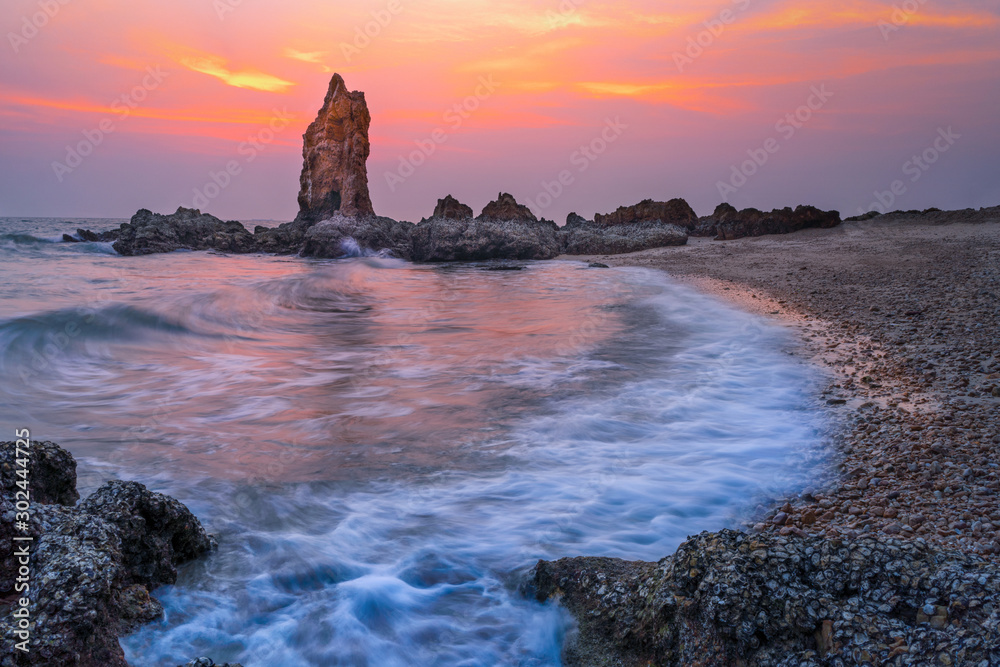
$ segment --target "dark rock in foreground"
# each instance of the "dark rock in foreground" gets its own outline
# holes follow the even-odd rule
[[[168,252],[182,249],[195,250],[213,249],[233,253],[246,253],[258,251],[258,247],[253,235],[238,221],[225,222],[209,214],[202,214],[199,210],[180,207],[173,215],[155,214],[145,209],[138,210],[129,223],[122,224],[113,247],[120,254],[129,256]]]
[[[178,667],[242,667],[242,665],[235,663],[230,663],[218,664],[208,658],[203,657],[189,662],[184,665],[178,665]]]
[[[75,463],[69,453],[52,443],[32,443],[29,468],[39,494],[32,504],[27,530],[18,530],[16,536],[30,536],[30,590],[11,593],[11,578],[5,569],[2,596],[10,602],[26,596],[33,625],[27,653],[14,648],[22,639],[11,613],[0,615],[0,640],[4,666],[127,667],[118,638],[141,624],[161,617],[162,607],[149,593],[154,587],[176,582],[176,566],[209,551],[214,545],[196,517],[178,500],[151,491],[137,482],[112,481],[101,487],[76,508],[42,503],[43,498],[67,501],[75,495]],[[14,538],[13,503],[17,486],[11,486],[5,472],[0,500],[0,547],[8,554]],[[6,458],[14,443],[0,443]]]
[[[336,258],[354,255],[361,251],[387,251],[394,257],[409,259],[411,255],[411,237],[414,227],[413,223],[396,221],[389,218],[372,216],[361,218],[335,215],[330,219],[316,224],[308,228],[305,232],[300,252],[303,256],[321,258]]]
[[[473,216],[473,208],[463,204],[449,194],[443,199],[439,199],[433,213],[432,218],[460,219],[471,219]]]
[[[32,468],[28,484],[31,502],[36,503],[72,506],[80,499],[76,488],[76,464],[71,454],[54,443],[45,441],[33,441],[30,447]],[[13,493],[19,480],[16,449],[11,443],[4,443],[0,453],[0,488],[5,492]]]
[[[601,224],[586,220],[572,212],[561,232],[564,254],[573,255],[606,254],[620,254],[661,247],[686,245],[689,236],[685,229],[673,223],[665,223],[658,220],[610,224]]]
[[[337,213],[347,216],[374,216],[369,193],[366,162],[370,152],[370,146],[368,133],[371,120],[363,92],[349,92],[340,74],[333,74],[323,105],[303,136],[303,168],[300,176],[299,213],[295,220],[310,223],[325,220]]]
[[[557,599],[576,617],[580,630],[565,646],[565,664],[582,666],[711,665],[778,666],[891,665],[1000,665],[1000,566],[973,556],[935,550],[912,541],[861,539],[849,542],[812,538],[753,536],[726,530],[716,533],[704,533],[683,543],[675,554],[655,564],[604,558],[576,558],[538,563],[534,571],[533,591],[538,600]]]
[[[536,219],[527,207],[519,204],[510,194],[501,193],[497,201],[489,203],[477,219],[461,219],[438,217],[423,220],[413,229],[411,257],[414,261],[432,262],[437,261],[476,261],[496,259],[526,260],[533,259],[552,259],[561,254],[562,246],[559,228],[554,222]],[[508,216],[493,218],[489,215]]]
[[[774,210],[768,213],[752,208],[739,211],[731,205],[723,203],[716,208],[712,215],[701,219],[693,233],[696,236],[715,236],[716,240],[733,240],[746,237],[755,237],[773,234],[786,234],[809,228],[830,228],[838,226],[841,221],[839,211],[823,211],[811,206],[798,206],[794,210],[789,207]]]

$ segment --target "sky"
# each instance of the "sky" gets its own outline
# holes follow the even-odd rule
[[[503,190],[560,225],[571,210],[589,218],[644,199],[684,198],[703,216],[721,202],[764,209],[809,204],[851,215],[873,209],[961,208],[1000,205],[1000,0],[907,0],[903,1],[681,0],[194,0],[4,0],[0,20],[0,216],[128,217],[141,207],[162,213],[193,206],[228,220],[289,220],[296,216],[302,133],[318,112],[333,72],[341,73],[350,89],[364,91],[372,117],[369,183],[376,213],[416,221],[431,214],[437,199],[451,194],[477,211]]]

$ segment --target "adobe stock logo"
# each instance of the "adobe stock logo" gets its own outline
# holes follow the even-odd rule
[[[67,5],[72,0],[39,0],[38,5],[40,10],[29,16],[22,17],[22,24],[19,32],[8,32],[8,39],[15,54],[19,53],[20,49],[32,39],[38,35],[41,29],[45,27],[59,12],[63,6]]]
[[[439,147],[447,142],[451,134],[459,130],[468,119],[495,93],[500,84],[491,76],[480,76],[473,95],[469,95],[460,102],[455,104],[443,114],[442,119],[448,125],[436,127],[424,140],[417,139],[413,142],[416,148],[408,154],[399,154],[397,169],[393,171],[384,171],[384,177],[391,192],[393,192],[409,178],[436,153]]]
[[[85,159],[94,152],[96,148],[102,144],[107,136],[115,132],[121,122],[127,118],[148,98],[150,93],[158,88],[170,73],[162,71],[160,66],[147,67],[146,75],[139,84],[127,93],[112,101],[109,108],[118,118],[108,117],[101,120],[95,128],[82,131],[83,139],[76,144],[66,146],[66,156],[64,162],[52,161],[53,171],[59,182],[63,182],[64,178],[82,165]]]
[[[949,151],[961,137],[951,126],[946,128],[938,127],[936,138],[920,153],[914,155],[901,166],[902,175],[908,176],[911,184],[919,181],[945,153]],[[875,199],[866,207],[860,207],[856,210],[859,216],[871,212],[877,212],[883,214],[890,212],[898,200],[909,191],[910,186],[900,178],[890,183],[887,190],[874,192]]]
[[[728,201],[729,196],[738,192],[761,169],[768,163],[773,155],[779,152],[782,147],[782,141],[788,142],[823,108],[835,94],[823,85],[810,87],[810,94],[805,103],[793,111],[778,119],[774,128],[781,138],[773,137],[766,139],[760,147],[746,150],[749,159],[731,167],[731,174],[728,181],[717,181],[716,186],[723,201]]]
[[[392,23],[393,19],[404,10],[399,0],[389,0],[384,10],[374,10],[369,13],[373,18],[362,26],[356,26],[355,35],[352,43],[341,42],[339,46],[343,56],[347,62],[351,62],[353,58],[361,54],[382,32],[386,28]]]
[[[586,172],[621,136],[629,126],[621,121],[620,116],[613,119],[607,118],[604,125],[599,134],[570,154],[569,162],[579,174]],[[534,196],[527,200],[526,204],[535,216],[541,218],[546,209],[553,205],[566,190],[576,182],[576,176],[568,169],[564,169],[555,175],[555,180],[549,181],[543,180],[540,185],[542,189]]]
[[[745,12],[751,4],[751,0],[732,0],[735,10],[731,8],[723,9],[716,18],[710,19],[703,23],[705,29],[694,35],[687,36],[687,45],[683,52],[676,51],[671,55],[679,72],[683,73],[685,68],[703,55],[726,30],[729,25],[735,23],[740,13]]]

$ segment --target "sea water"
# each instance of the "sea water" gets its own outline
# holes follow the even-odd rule
[[[1,219],[0,356],[3,429],[30,428],[34,438],[56,441],[76,455],[82,495],[113,478],[136,480],[184,502],[218,538],[219,550],[182,568],[177,584],[156,590],[166,616],[121,640],[131,665],[171,667],[201,655],[254,667],[314,665],[556,665],[573,620],[556,605],[527,600],[520,589],[536,560],[582,555],[654,560],[667,556],[690,534],[740,525],[761,501],[801,489],[823,473],[825,418],[816,400],[819,377],[787,352],[793,342],[784,330],[689,289],[653,270],[592,268],[570,261],[416,265],[349,246],[341,260],[188,252],[130,258],[118,256],[108,243],[61,243],[76,227],[111,228],[119,221]]]

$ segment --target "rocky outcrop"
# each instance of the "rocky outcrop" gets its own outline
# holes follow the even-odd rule
[[[863,221],[877,217],[880,222],[899,222],[933,224],[931,225],[964,223],[972,224],[1000,222],[1000,206],[976,208],[948,211],[944,211],[937,208],[931,208],[920,211],[916,210],[903,211],[899,210],[881,214],[876,211],[846,219],[845,221]]]
[[[335,215],[331,218],[306,229],[300,253],[304,256],[322,258],[336,258],[361,254],[368,252],[386,254],[403,259],[411,259],[411,238],[414,227],[413,223],[396,221],[389,218],[372,216],[364,217],[349,217]]]
[[[178,667],[242,667],[242,665],[235,663],[230,663],[218,664],[208,658],[203,657],[189,662],[184,665],[178,665]]]
[[[470,207],[461,203],[449,194],[443,199],[439,199],[433,213],[432,218],[456,219],[460,220],[465,219],[472,219],[474,210]]]
[[[180,207],[173,215],[155,214],[145,209],[138,210],[129,223],[122,224],[113,247],[120,254],[129,256],[168,252],[184,249],[191,250],[213,249],[233,253],[250,253],[258,249],[254,236],[238,221],[225,222],[209,214],[202,214],[199,210]]]
[[[723,203],[716,208],[712,215],[699,220],[697,227],[692,234],[696,236],[713,236],[718,240],[730,240],[774,234],[786,234],[809,228],[830,228],[838,226],[841,221],[839,211],[823,211],[811,206],[799,206],[793,210],[789,207],[774,210],[768,213],[752,208],[739,211],[729,204]]]
[[[812,666],[871,664],[916,665],[1000,665],[1000,565],[958,552],[942,552],[912,541],[861,539],[849,542],[819,538],[754,536],[726,530],[716,533],[704,533],[683,543],[675,554],[655,564],[604,558],[575,558],[537,564],[529,591],[539,600],[556,599],[576,617],[580,628],[565,646],[565,664],[584,666],[697,665]]]
[[[340,74],[333,74],[324,103],[316,118],[304,133],[303,166],[300,178],[299,208],[298,221],[313,223],[328,219],[335,213],[347,216],[373,216],[374,212],[369,195],[366,162],[370,152],[368,132],[371,120],[363,92],[349,92]]]
[[[413,229],[411,255],[413,261],[476,261],[496,259],[527,260],[532,259],[552,259],[560,254],[562,245],[558,226],[554,222],[537,219],[526,206],[518,204],[512,195],[501,193],[497,200],[488,204],[477,219],[436,217],[422,221]]]
[[[421,221],[413,230],[412,245],[412,260],[421,262],[454,261],[477,261],[495,259],[527,260],[532,259],[553,259],[561,253],[561,243],[557,224],[549,221],[524,222],[504,220],[458,220],[438,218]]]
[[[151,491],[137,482],[109,481],[77,507],[42,503],[42,498],[67,501],[75,496],[75,463],[69,454],[52,443],[31,444],[30,479],[37,480],[40,495],[33,498],[27,530],[19,529],[16,536],[31,537],[29,591],[18,591],[13,598],[27,597],[32,627],[28,653],[13,648],[21,641],[15,619],[8,613],[0,617],[0,642],[6,666],[127,667],[118,638],[138,625],[159,618],[163,609],[149,593],[155,587],[176,582],[178,565],[210,550],[214,544],[199,522],[178,500]],[[0,499],[0,547],[8,554],[14,538],[11,501],[17,487],[11,488],[5,474]],[[0,443],[5,452],[14,448],[14,443]],[[66,487],[72,481],[72,493]]]
[[[527,206],[518,204],[513,196],[508,193],[500,193],[497,199],[487,204],[477,219],[482,220],[512,221],[521,222],[537,222],[538,218],[533,214]]]
[[[86,229],[78,228],[74,235],[66,234],[61,235],[63,242],[77,243],[82,242],[112,242],[118,239],[118,230],[112,230],[101,232],[95,232]]]
[[[593,222],[597,225],[612,226],[647,223],[673,224],[688,230],[693,230],[698,222],[698,217],[685,200],[676,198],[665,202],[659,202],[648,199],[635,205],[619,208],[613,213],[604,215],[596,214]]]
[[[687,230],[675,224],[662,222],[658,220],[611,224],[598,223],[594,221],[588,221],[571,212],[561,233],[564,254],[573,255],[606,254],[620,254],[661,247],[686,245],[688,238]]]
[[[80,499],[76,489],[76,462],[69,453],[54,443],[46,441],[36,441],[31,443],[31,469],[27,484],[31,502],[36,503],[72,506]],[[13,492],[18,481],[22,479],[17,472],[20,468],[17,464],[17,448],[9,443],[3,443],[0,453],[0,488],[7,492]]]

